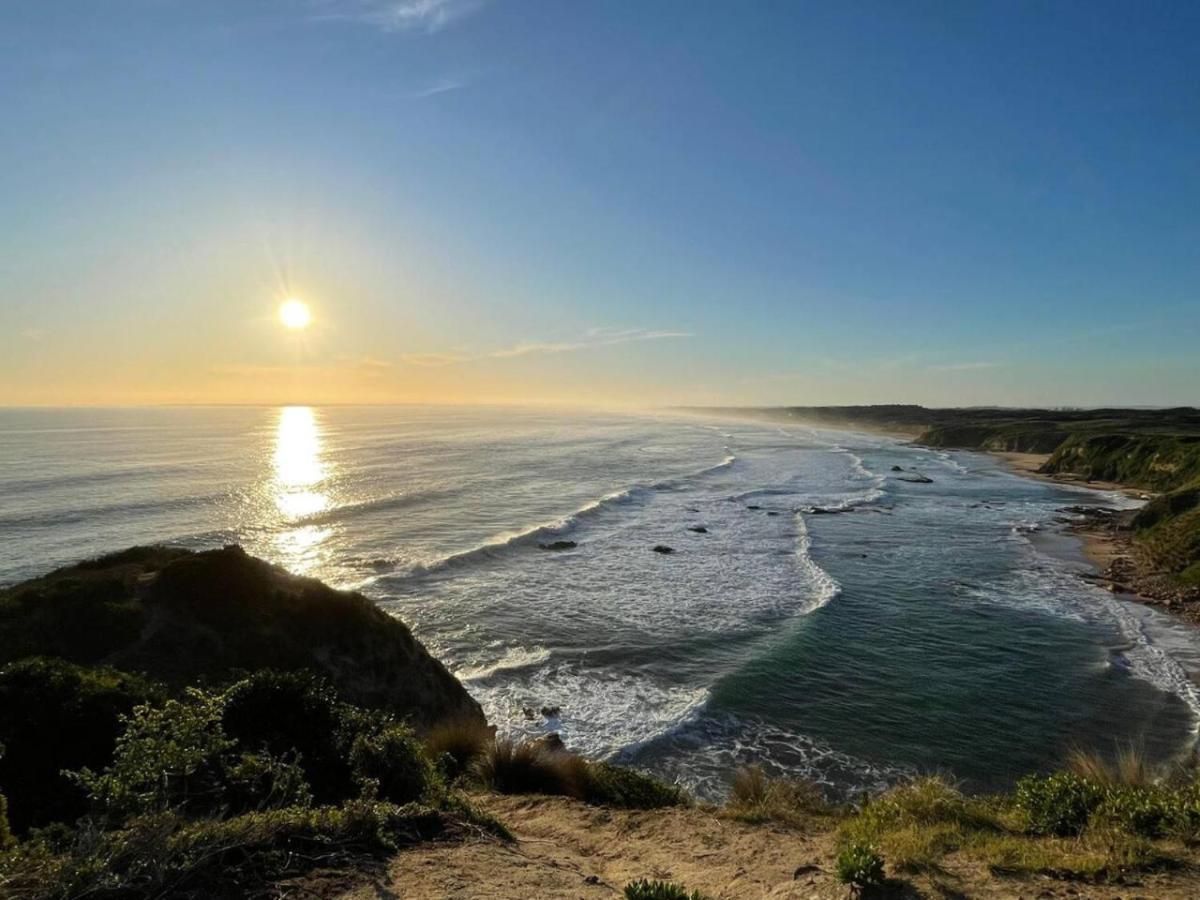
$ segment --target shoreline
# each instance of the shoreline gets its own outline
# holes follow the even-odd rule
[[[1193,626],[1200,627],[1200,605],[1193,603],[1175,586],[1161,583],[1142,571],[1134,553],[1129,535],[1121,530],[1122,517],[1097,509],[1096,513],[1085,517],[1083,521],[1065,525],[1062,532],[1078,539],[1083,557],[1091,564],[1095,574],[1081,574],[1084,579],[1128,600],[1156,608]],[[1041,473],[1040,468],[1051,455],[1002,451],[983,451],[1001,460],[1009,471],[1020,476],[1055,484],[1087,488],[1091,490],[1117,492],[1142,500],[1152,499],[1150,492],[1111,482],[1087,481],[1077,478]]]

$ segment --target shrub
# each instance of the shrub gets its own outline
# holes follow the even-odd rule
[[[112,763],[101,775],[85,768],[71,776],[88,794],[106,820],[118,823],[139,815],[170,810],[184,815],[201,816],[288,806],[305,807],[311,800],[310,790],[293,752],[277,757],[265,749],[252,753],[242,752],[221,726],[222,697],[192,689],[181,700],[169,700],[160,707],[142,706],[136,709],[123,735],[118,740]]]
[[[516,743],[508,739],[495,740],[474,763],[473,771],[482,783],[502,793],[511,794],[534,793],[569,796],[581,799],[585,796],[588,778],[587,763],[577,756],[561,751],[551,750],[536,742]]]
[[[416,801],[424,795],[434,779],[433,771],[410,729],[404,726],[394,725],[374,735],[361,734],[355,739],[350,752],[350,763],[357,782],[381,799],[400,804]]]
[[[75,781],[84,788],[108,818],[118,821],[140,814],[173,809],[189,814],[206,814],[218,810],[224,802],[224,770],[235,745],[221,730],[219,698],[193,688],[180,700],[169,700],[160,707],[142,706],[136,709],[125,731],[117,741],[112,765],[100,775],[85,768],[74,775]]]
[[[428,731],[422,743],[429,761],[437,763],[448,756],[448,760],[441,763],[447,778],[453,780],[468,772],[475,761],[483,755],[494,738],[493,729],[487,725],[472,721],[455,720],[437,724]]]
[[[860,888],[869,888],[881,886],[884,880],[884,860],[869,844],[855,843],[843,849],[838,855],[836,861],[837,876],[841,882]]]
[[[1027,776],[1017,783],[1014,799],[1017,807],[1027,818],[1027,829],[1034,834],[1065,836],[1077,835],[1085,828],[1092,814],[1104,799],[1104,789],[1098,784],[1072,773],[1061,772],[1046,776]]]
[[[587,764],[584,774],[584,799],[590,803],[628,809],[652,809],[682,805],[686,799],[680,788],[666,784],[650,776],[632,769],[602,762]]]
[[[250,813],[230,819],[189,820],[169,812],[137,817],[118,830],[79,829],[69,845],[58,849],[38,840],[28,841],[0,857],[0,882],[12,896],[67,898],[83,896],[134,897],[237,897],[262,894],[265,884],[319,867],[345,865],[365,858],[385,856],[408,844],[436,837],[457,826],[456,820],[421,806],[397,806],[382,802],[352,801],[342,806],[313,809],[287,809]]]
[[[340,703],[328,683],[309,672],[279,672],[267,670],[256,673],[232,686],[224,695],[221,710],[221,725],[225,733],[248,750],[264,750],[278,758],[297,755],[316,803],[334,803],[356,795],[356,788],[347,756],[356,729],[374,727],[371,721],[359,721]]]
[[[72,822],[86,811],[86,793],[61,774],[65,770],[87,767],[98,770],[110,764],[123,719],[137,705],[162,697],[162,688],[139,677],[107,668],[85,668],[59,659],[31,658],[8,664],[0,670],[0,741],[8,750],[0,759],[0,785],[8,796],[11,824],[18,834],[56,822]]]
[[[624,889],[625,900],[704,900],[699,891],[688,892],[682,885],[661,881],[651,881],[643,879],[627,884]]]
[[[293,759],[276,757],[267,752],[243,753],[225,767],[224,789],[228,808],[237,812],[258,811],[288,807],[304,808],[312,804],[312,795],[303,770]]]

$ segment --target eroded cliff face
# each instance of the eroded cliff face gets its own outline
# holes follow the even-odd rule
[[[260,669],[309,669],[325,675],[344,699],[357,705],[389,710],[419,728],[447,719],[484,722],[482,710],[462,686],[413,636],[407,627],[360,594],[336,590],[315,579],[299,577],[233,547],[195,553],[175,548],[138,547],[62,569],[0,591],[0,663],[35,655],[61,657],[81,664],[106,664],[122,670],[142,672],[176,687],[203,680],[218,681]]]

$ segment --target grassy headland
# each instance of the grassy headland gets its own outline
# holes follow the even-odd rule
[[[231,547],[204,553],[139,547],[0,590],[0,895],[7,898],[324,896],[491,897],[625,896],[634,900],[756,896],[844,896],[847,883],[867,892],[1011,897],[1027,879],[1067,879],[1076,896],[1109,896],[1112,882],[1140,885],[1157,896],[1196,896],[1200,841],[1200,782],[1191,771],[1152,773],[1135,757],[1076,760],[1070,772],[1027,777],[1012,792],[992,797],[966,797],[945,779],[921,779],[851,805],[830,805],[814,784],[770,780],[753,767],[740,773],[724,807],[697,805],[678,789],[633,770],[573,755],[553,736],[519,744],[497,738],[461,685],[398,623],[360,597],[293,576]]]

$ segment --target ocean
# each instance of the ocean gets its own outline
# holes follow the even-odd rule
[[[1128,506],[1125,496],[1019,478],[986,454],[925,450],[888,437],[753,420],[508,408],[409,407],[0,410],[0,583],[11,583],[74,561],[140,543],[167,543],[200,549],[232,543],[294,571],[362,592],[402,620],[468,687],[503,734],[558,732],[573,749],[648,769],[707,797],[719,798],[737,766],[757,762],[770,773],[809,777],[842,797],[919,772],[942,771],[977,789],[1001,788],[1024,773],[1056,766],[1072,750],[1136,746],[1157,761],[1179,760],[1194,752],[1200,720],[1200,633],[1152,609],[1118,598],[1078,577],[1089,567],[1063,529],[1072,505]]]

